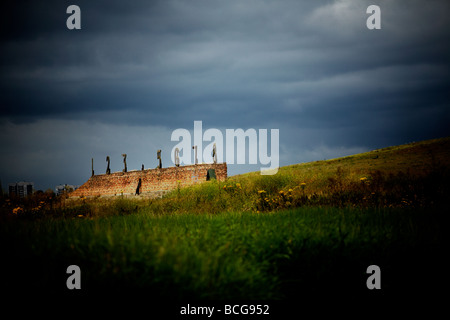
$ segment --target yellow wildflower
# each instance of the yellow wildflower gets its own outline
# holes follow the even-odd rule
[[[16,215],[23,212],[23,207],[22,209],[19,205],[19,207],[13,209],[13,214],[17,214]]]

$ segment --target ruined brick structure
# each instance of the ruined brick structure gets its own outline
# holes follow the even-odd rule
[[[155,197],[159,196],[178,187],[184,187],[207,181],[208,170],[213,169],[209,174],[215,174],[217,180],[222,181],[227,178],[227,166],[225,162],[220,164],[201,164],[176,167],[161,168],[123,172],[117,172],[109,174],[94,175],[85,183],[76,190],[70,193],[69,197],[78,197],[83,196],[87,197],[100,196],[135,195]]]

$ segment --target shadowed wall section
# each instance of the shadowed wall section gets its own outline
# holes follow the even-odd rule
[[[167,192],[177,188],[178,184],[182,187],[188,186],[207,181],[208,170],[213,169],[217,180],[224,181],[227,177],[227,166],[225,162],[221,164],[202,164],[178,167],[173,167],[157,169],[138,170],[126,172],[117,172],[109,174],[94,175],[89,180],[76,190],[69,194],[69,197],[75,197],[84,196],[88,197],[95,196],[105,196],[134,195],[137,193],[141,195],[154,196],[159,196]]]

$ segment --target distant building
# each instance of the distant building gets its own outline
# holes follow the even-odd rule
[[[21,181],[23,182],[11,183],[9,185],[9,195],[12,196],[17,196],[21,198],[23,198],[27,196],[32,195],[34,188],[34,182],[27,182]]]
[[[63,185],[59,185],[55,187],[55,189],[56,195],[60,195],[65,193],[68,192],[76,190],[79,186],[65,184]]]

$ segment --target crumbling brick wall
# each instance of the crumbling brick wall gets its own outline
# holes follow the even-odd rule
[[[217,180],[222,181],[227,178],[227,166],[225,162],[220,164],[201,164],[185,166],[130,171],[128,172],[117,172],[109,174],[94,175],[89,180],[76,190],[69,194],[69,197],[75,197],[84,196],[88,197],[95,196],[105,196],[126,195],[135,194],[140,181],[139,193],[144,195],[147,194],[159,194],[163,191],[169,191],[177,188],[178,186],[183,187],[203,182],[207,180],[207,173],[208,169],[214,169]]]

